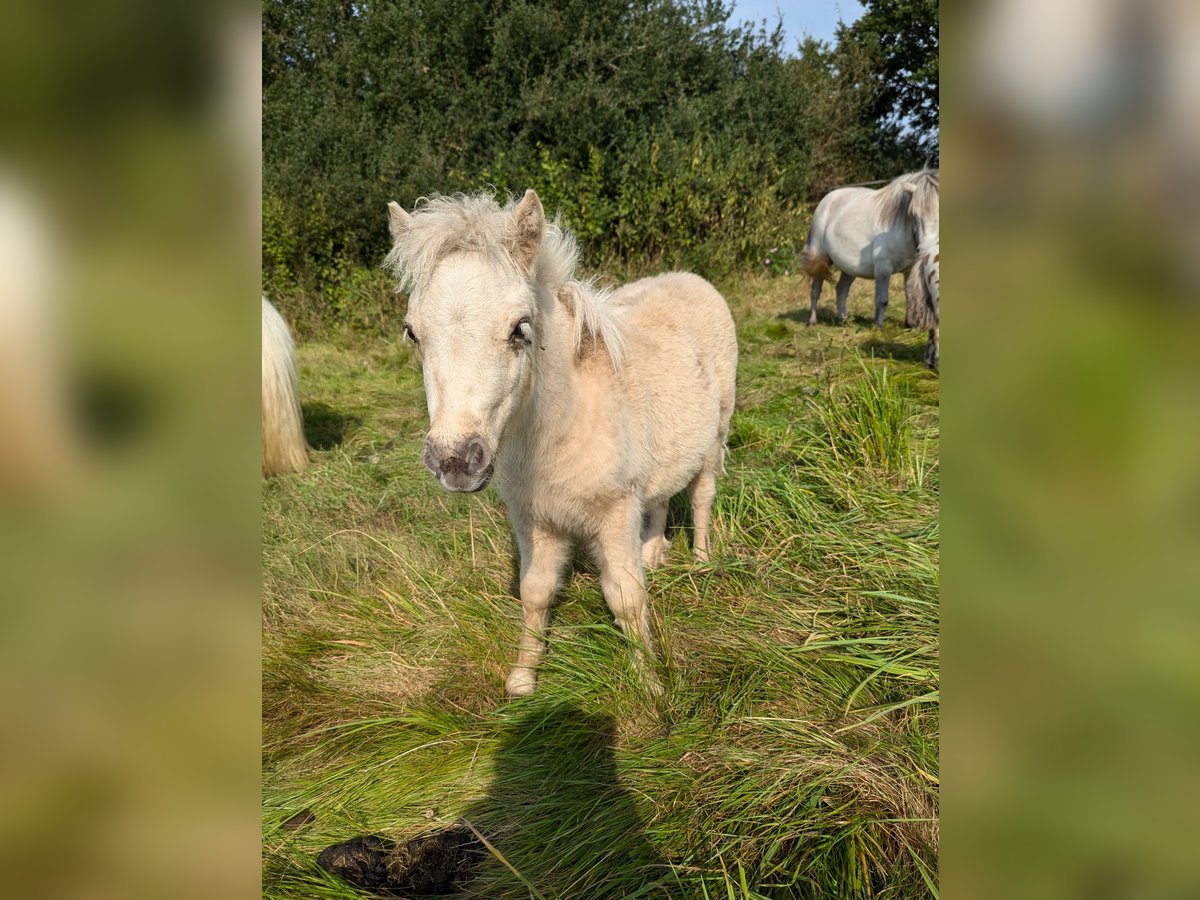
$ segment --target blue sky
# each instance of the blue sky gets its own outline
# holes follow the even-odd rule
[[[857,0],[732,0],[733,10],[730,21],[746,20],[756,22],[765,19],[772,28],[781,13],[785,34],[785,50],[793,54],[802,36],[806,33],[832,44],[839,17],[851,23],[865,11]]]

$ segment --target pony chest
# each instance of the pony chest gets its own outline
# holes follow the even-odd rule
[[[497,484],[498,491],[508,507],[517,511],[525,518],[542,523],[558,531],[583,537],[594,532],[598,518],[616,503],[637,492],[635,484],[604,467],[590,468],[567,464],[566,460],[559,459],[553,464],[541,459],[540,464],[506,473],[503,482]]]

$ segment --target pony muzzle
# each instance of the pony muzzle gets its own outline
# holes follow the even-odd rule
[[[488,485],[494,470],[493,454],[479,436],[473,435],[460,442],[449,444],[427,437],[424,445],[423,462],[447,490],[458,492],[477,492]]]

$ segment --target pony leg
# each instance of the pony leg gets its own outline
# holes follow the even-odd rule
[[[875,284],[875,320],[874,325],[878,328],[883,326],[884,318],[888,302],[888,291],[889,281],[892,274],[889,270],[884,269],[876,271]]]
[[[663,565],[666,552],[669,546],[665,533],[668,510],[668,503],[664,501],[646,511],[643,523],[642,538],[642,556],[643,562],[647,568],[657,568]]]
[[[940,358],[940,327],[936,327],[929,332],[929,341],[925,355],[925,362],[934,372],[939,372]]]
[[[924,304],[924,294],[920,287],[919,279],[913,276],[913,272],[917,271],[919,276],[919,266],[915,264],[903,271],[905,291],[905,317],[904,324],[905,328],[918,328],[918,308]]]
[[[515,528],[521,559],[520,593],[523,612],[523,625],[517,660],[506,681],[506,693],[513,698],[530,694],[536,686],[536,669],[544,650],[544,633],[547,626],[550,606],[557,590],[561,571],[568,555],[570,545],[568,541],[547,531],[535,529]]]
[[[661,693],[661,686],[647,665],[646,656],[653,657],[654,649],[649,624],[647,595],[639,546],[641,511],[636,503],[629,503],[609,517],[593,545],[593,554],[600,571],[600,580],[605,599],[618,625],[629,640],[633,643],[636,663],[648,688],[655,693]]]
[[[709,559],[709,531],[711,519],[711,511],[716,492],[716,481],[714,469],[706,465],[688,485],[687,491],[691,505],[694,525],[693,552],[696,559],[706,563]]]
[[[848,317],[847,303],[849,290],[854,279],[854,276],[844,273],[840,277],[836,287],[837,309],[837,320],[839,325],[844,325]]]
[[[806,325],[812,326],[817,324],[817,310],[819,298],[822,290],[823,280],[816,276],[812,276],[810,293],[811,297],[811,311]]]

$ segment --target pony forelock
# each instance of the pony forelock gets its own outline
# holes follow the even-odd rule
[[[488,191],[474,194],[437,195],[418,199],[409,223],[382,263],[398,280],[398,289],[416,293],[426,287],[440,262],[451,253],[462,251],[477,253],[501,266],[514,266],[510,250],[515,235],[513,213],[519,200],[511,197],[502,208]],[[589,342],[603,345],[615,369],[621,368],[625,339],[608,303],[611,291],[599,288],[593,279],[580,280],[575,277],[579,246],[558,215],[546,222],[531,276],[534,282],[555,297],[564,287],[572,291],[576,353],[580,353]]]

